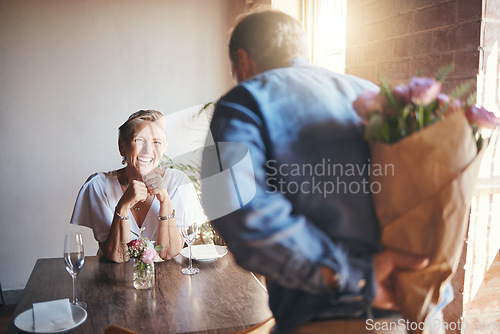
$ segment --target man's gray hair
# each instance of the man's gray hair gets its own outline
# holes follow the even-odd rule
[[[243,49],[255,62],[259,71],[264,71],[275,68],[286,66],[289,60],[296,57],[308,59],[307,39],[304,31],[300,23],[292,17],[282,12],[268,10],[249,14],[240,19],[233,29],[229,44],[229,55],[233,66],[238,64],[237,49]]]

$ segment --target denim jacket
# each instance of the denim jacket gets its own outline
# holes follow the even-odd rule
[[[370,155],[368,143],[363,139],[363,126],[351,104],[363,90],[377,91],[378,87],[368,81],[349,75],[343,75],[310,65],[302,59],[294,59],[289,66],[263,72],[237,85],[217,102],[210,128],[214,143],[208,138],[204,153],[202,167],[202,197],[206,212],[213,225],[226,242],[239,265],[251,271],[265,275],[268,286],[270,307],[276,320],[275,333],[286,333],[296,329],[312,319],[357,317],[363,315],[374,298],[373,255],[379,250],[380,232],[373,206],[369,182],[370,168]],[[330,267],[338,276],[338,284],[334,289],[326,283],[320,271],[321,266]]]

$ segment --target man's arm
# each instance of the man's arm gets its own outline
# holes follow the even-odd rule
[[[335,243],[321,230],[301,214],[294,213],[292,205],[284,195],[278,192],[272,192],[266,181],[266,169],[267,155],[264,130],[261,120],[255,113],[241,105],[229,102],[219,102],[212,121],[211,129],[216,146],[215,150],[205,149],[203,160],[203,201],[209,217],[217,230],[227,243],[239,264],[247,269],[263,274],[267,279],[287,288],[304,290],[312,294],[327,293],[338,293],[344,295],[361,295],[367,300],[372,300],[374,293],[373,270],[372,257],[351,257],[342,246]],[[234,211],[222,214],[206,203],[221,203],[240,203],[233,207]],[[228,171],[225,177],[219,177],[216,182],[205,182],[206,171]],[[329,268],[334,274],[335,286],[331,286],[332,279],[325,280],[325,268]],[[240,163],[246,152],[241,152],[243,146],[252,160],[248,163]],[[242,143],[232,145],[222,143]],[[209,152],[218,154],[210,156]]]

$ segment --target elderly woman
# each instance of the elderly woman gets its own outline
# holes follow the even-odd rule
[[[183,245],[183,239],[180,233],[180,218],[185,210],[194,211],[201,224],[206,220],[195,190],[188,177],[182,172],[172,169],[163,170],[158,167],[165,151],[167,142],[164,117],[160,112],[152,110],[141,110],[131,115],[125,123],[119,127],[119,150],[126,167],[114,171],[97,173],[91,176],[82,187],[78,195],[70,223],[92,228],[95,238],[98,242],[100,253],[115,262],[123,262],[129,259],[124,245],[139,234],[140,228],[144,228],[143,235],[151,240],[155,240],[157,245],[163,246],[159,253],[163,259],[170,259],[179,253]]]

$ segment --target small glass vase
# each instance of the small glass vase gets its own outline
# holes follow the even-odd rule
[[[139,259],[134,259],[133,268],[133,285],[135,289],[150,289],[154,287],[155,281],[155,276],[154,263],[148,264]]]

